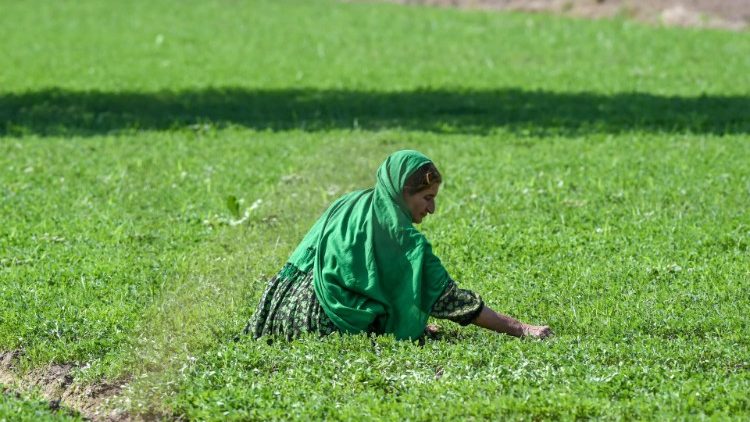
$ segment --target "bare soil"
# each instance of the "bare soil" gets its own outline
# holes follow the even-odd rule
[[[653,24],[676,26],[717,28],[735,30],[746,30],[750,24],[750,0],[384,0],[398,3],[495,10],[509,10],[533,12],[546,12],[588,18],[626,17]]]
[[[22,377],[16,374],[16,362],[20,352],[16,351],[0,352],[0,383],[10,388],[2,393],[36,390],[48,401],[51,410],[65,409],[70,413],[77,413],[87,419],[97,421],[123,421],[131,419],[126,413],[120,410],[111,408],[111,400],[117,396],[122,389],[121,383],[114,383],[102,382],[85,386],[75,384],[72,372],[75,367],[70,364],[52,364],[34,371]]]

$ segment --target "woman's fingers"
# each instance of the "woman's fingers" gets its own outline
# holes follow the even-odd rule
[[[428,324],[425,328],[425,333],[429,335],[433,335],[438,333],[440,331],[440,327],[434,324]]]
[[[540,338],[545,338],[550,336],[553,334],[551,328],[548,326],[541,326],[542,330],[540,332]]]
[[[524,332],[524,336],[527,336],[537,338],[545,338],[551,336],[552,332],[549,326],[541,326],[525,325],[523,330]]]

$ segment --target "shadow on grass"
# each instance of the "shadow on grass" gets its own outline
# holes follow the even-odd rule
[[[718,134],[750,133],[750,96],[665,97],[642,93],[627,93],[608,95],[589,93],[563,93],[514,89],[488,90],[422,90],[385,92],[375,91],[299,89],[255,90],[240,88],[218,88],[181,91],[161,91],[153,93],[80,91],[53,89],[21,93],[0,94],[0,135],[10,136],[39,135],[87,136],[130,130],[163,130],[196,127],[207,124],[213,127],[238,126],[261,130],[283,131],[288,130],[317,131],[351,128],[374,130],[395,128],[442,133],[485,134],[500,129],[526,134],[543,135],[566,135],[639,131],[678,133],[684,132]]]

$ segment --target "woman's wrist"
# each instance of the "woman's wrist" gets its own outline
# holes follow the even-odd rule
[[[521,323],[521,330],[522,334],[521,337],[525,337],[529,335],[531,326],[529,324]]]

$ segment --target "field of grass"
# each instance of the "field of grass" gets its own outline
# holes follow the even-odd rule
[[[136,414],[193,419],[435,419],[512,417],[521,419],[750,417],[750,347],[747,313],[750,303],[750,33],[648,27],[625,21],[583,21],[546,16],[325,1],[101,1],[57,2],[0,0],[0,325],[0,352],[19,352],[13,370],[20,379],[51,364],[72,364],[78,386],[106,381],[126,385],[119,405]],[[238,337],[265,286],[315,219],[340,193],[373,185],[375,169],[389,152],[410,147],[432,156],[445,178],[436,213],[421,226],[453,277],[498,310],[529,322],[551,325],[557,336],[547,341],[520,340],[437,320],[443,334],[421,346],[387,337],[335,336],[269,344]],[[68,416],[47,410],[38,396],[0,394],[0,419]],[[241,202],[238,215],[226,205],[232,195]]]

